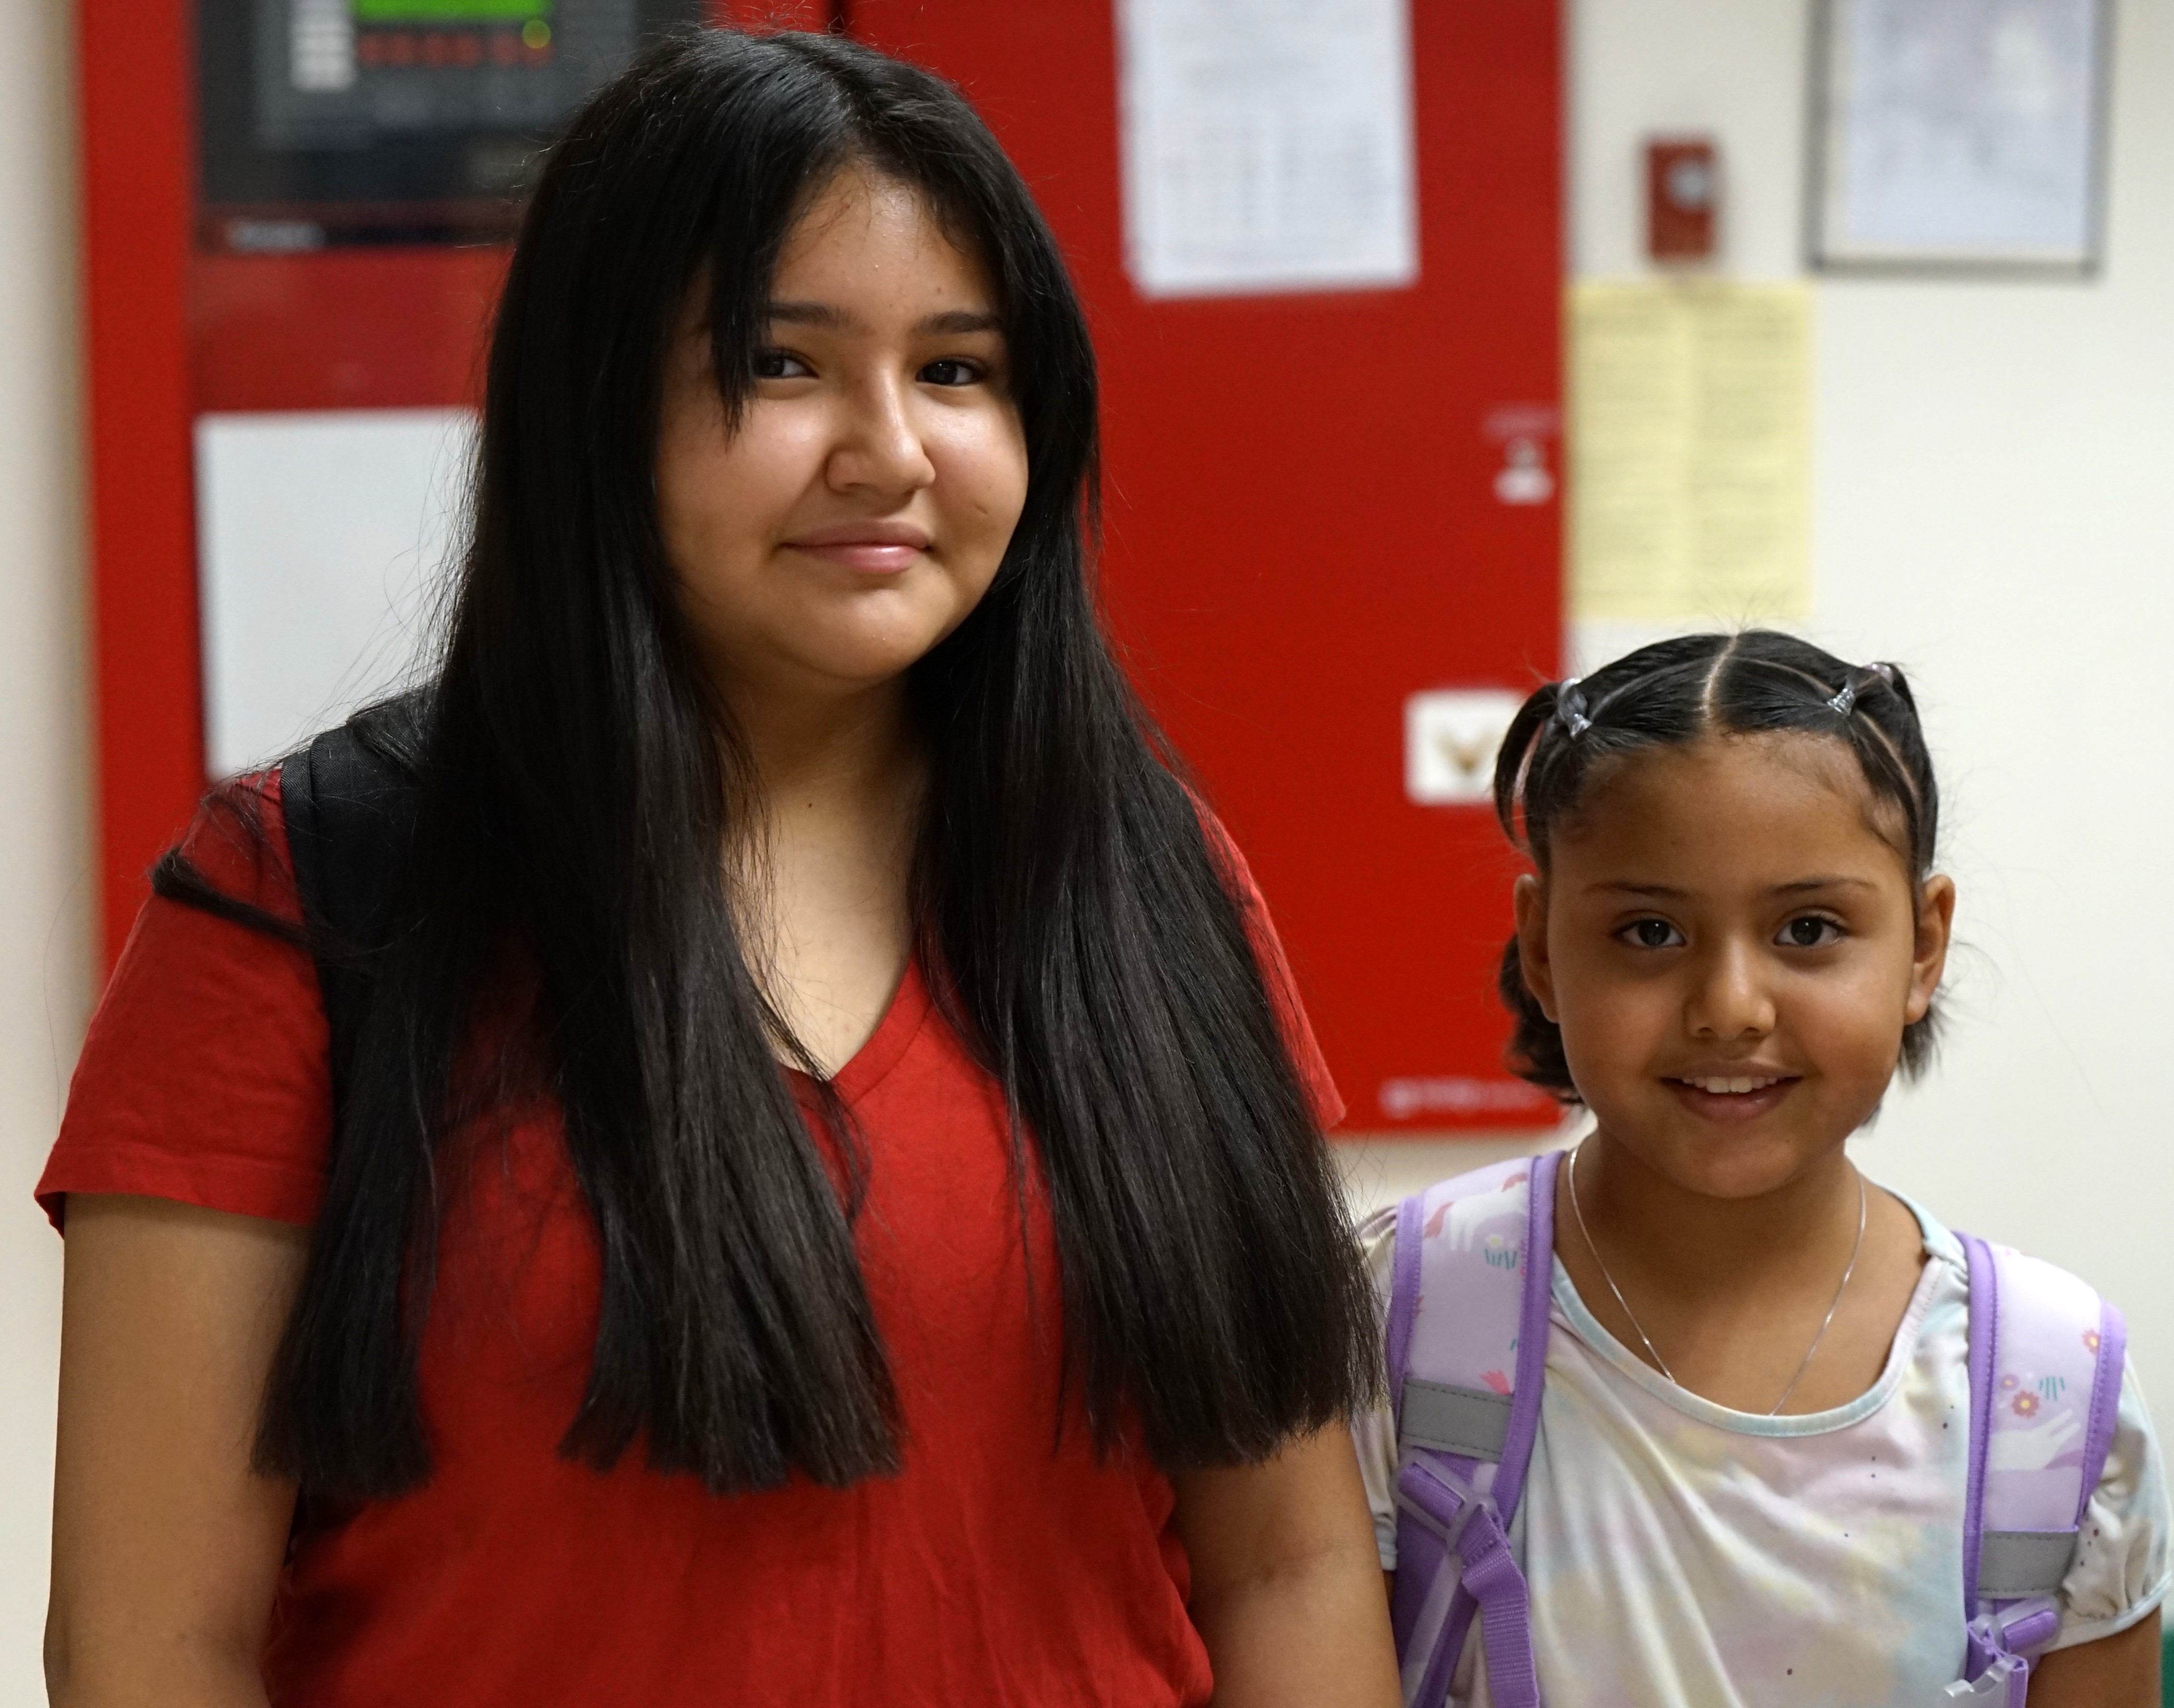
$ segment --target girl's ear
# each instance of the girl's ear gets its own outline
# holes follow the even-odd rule
[[[1956,892],[1952,880],[1943,874],[1928,878],[1920,889],[1913,947],[1912,973],[1906,1010],[1906,1023],[1914,1024],[1928,1013],[1943,975],[1950,937]]]
[[[1517,878],[1513,889],[1513,906],[1521,970],[1525,984],[1549,1021],[1559,1023],[1553,992],[1552,973],[1546,930],[1547,910],[1544,879],[1528,873]]]

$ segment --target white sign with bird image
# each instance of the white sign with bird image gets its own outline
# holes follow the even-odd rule
[[[1408,797],[1416,804],[1484,804],[1491,801],[1494,766],[1501,743],[1525,696],[1504,689],[1435,689],[1412,695],[1405,700],[1405,776]]]

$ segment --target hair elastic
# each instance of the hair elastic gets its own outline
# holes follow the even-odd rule
[[[1895,681],[1894,666],[1884,662],[1873,662],[1861,668],[1861,671],[1852,672],[1842,688],[1826,701],[1827,705],[1839,715],[1847,716],[1852,711],[1862,683],[1862,676],[1874,676],[1891,688]]]
[[[1569,738],[1574,739],[1593,727],[1593,721],[1587,714],[1586,700],[1579,689],[1581,677],[1564,680],[1558,687],[1555,716],[1564,727]]]

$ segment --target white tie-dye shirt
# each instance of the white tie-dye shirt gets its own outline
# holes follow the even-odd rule
[[[1851,1404],[1818,1413],[1772,1419],[1728,1411],[1675,1386],[1629,1353],[1587,1311],[1559,1261],[1554,1265],[1552,1323],[1541,1422],[1512,1536],[1532,1591],[1533,1648],[1548,1708],[1930,1708],[1964,1666],[1961,1541],[1969,1408],[1966,1270],[1960,1242],[1914,1204],[1928,1257],[1879,1381]],[[2108,1636],[2153,1613],[2168,1589],[2169,1505],[2160,1456],[2133,1370],[2124,1383],[2113,1447],[2088,1513],[2078,1557],[2063,1586],[2060,1647]],[[1355,1425],[1384,1570],[1395,1569],[1394,1430],[1385,1410]],[[1456,1708],[1483,1708],[1489,1700],[1476,1621],[1451,1693]],[[1395,1242],[1393,1208],[1361,1227],[1377,1288],[1387,1301]]]

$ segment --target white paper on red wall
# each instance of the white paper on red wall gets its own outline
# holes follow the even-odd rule
[[[1127,262],[1134,285],[1148,297],[1396,287],[1411,284],[1419,273],[1409,0],[1122,0],[1117,8]]]

